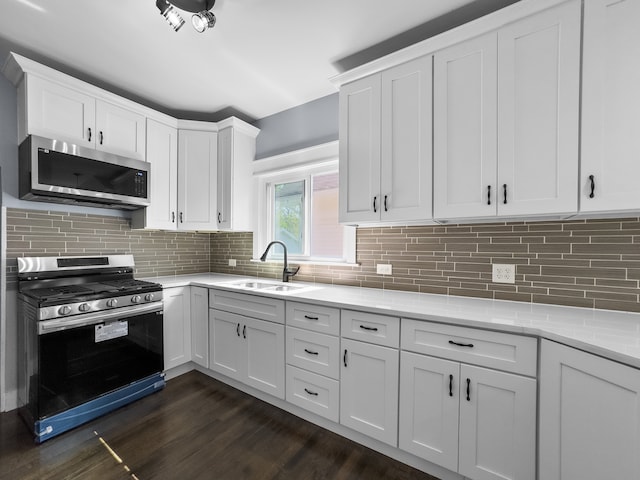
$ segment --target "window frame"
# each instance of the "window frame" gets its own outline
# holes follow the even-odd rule
[[[253,261],[258,261],[266,246],[273,238],[274,203],[273,192],[276,184],[305,180],[305,252],[309,252],[311,239],[310,224],[312,177],[316,175],[338,172],[338,141],[325,144],[255,161],[253,175],[255,198],[253,246]],[[356,242],[355,238],[356,226],[342,225],[344,234],[342,258],[316,257],[309,255],[288,254],[289,261],[299,264],[347,265],[356,265]],[[266,261],[282,262],[281,251],[277,249],[274,253],[275,257]]]

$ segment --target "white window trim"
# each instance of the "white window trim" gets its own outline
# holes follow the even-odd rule
[[[332,167],[338,168],[338,142],[335,141],[255,161],[254,166],[253,180],[255,213],[254,218],[253,253],[253,261],[258,261],[267,245],[272,239],[267,237],[267,233],[271,219],[270,200],[267,194],[268,186],[277,177],[279,182],[288,178],[299,179],[303,173],[306,178]],[[356,265],[356,226],[343,226],[346,230],[343,248],[343,261],[327,260],[289,255],[290,263],[303,264],[338,265]]]

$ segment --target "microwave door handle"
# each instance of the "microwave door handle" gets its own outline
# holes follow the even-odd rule
[[[113,320],[130,318],[138,315],[163,311],[163,303],[160,301],[146,304],[141,306],[125,307],[119,308],[111,311],[103,312],[90,313],[73,317],[68,317],[38,322],[38,334],[42,335],[62,330],[87,326]]]

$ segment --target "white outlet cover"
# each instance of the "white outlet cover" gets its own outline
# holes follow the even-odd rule
[[[392,265],[390,264],[378,264],[377,267],[377,274],[384,275],[392,275]]]
[[[497,283],[515,284],[515,265],[511,264],[492,264],[492,282]]]
[[[228,265],[232,267],[236,267],[237,265],[236,259],[229,259],[228,261]]]

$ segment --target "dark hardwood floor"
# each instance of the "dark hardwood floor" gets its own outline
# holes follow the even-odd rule
[[[373,480],[438,480],[432,477],[305,421],[197,372],[191,372],[168,382],[164,390],[37,446],[15,411],[0,414],[0,480],[52,479],[149,480],[153,479],[218,480],[321,480],[328,479]]]

